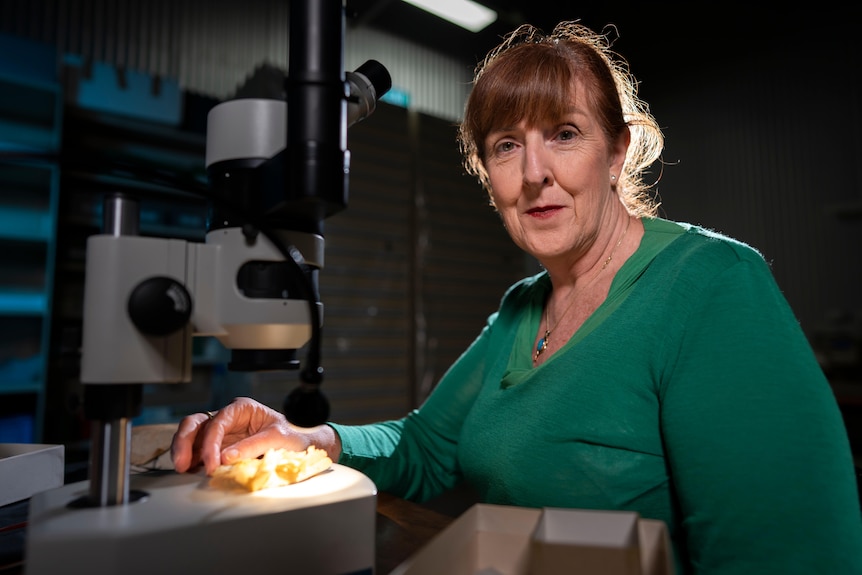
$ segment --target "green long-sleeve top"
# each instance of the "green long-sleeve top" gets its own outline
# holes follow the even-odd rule
[[[668,524],[680,573],[741,574],[862,574],[862,519],[848,438],[834,396],[795,317],[761,255],[744,244],[700,228],[657,219],[644,219],[645,234],[637,251],[618,271],[605,301],[562,348],[537,369],[531,366],[533,344],[551,285],[545,272],[512,285],[476,340],[450,368],[421,407],[399,420],[359,426],[333,425],[343,442],[340,463],[362,470],[383,490],[417,500],[429,499],[465,479],[487,503],[536,507],[629,510]]]

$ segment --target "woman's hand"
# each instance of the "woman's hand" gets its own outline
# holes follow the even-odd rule
[[[172,461],[177,472],[187,472],[203,465],[207,475],[211,475],[219,465],[232,463],[241,459],[258,457],[270,449],[282,448],[295,451],[304,451],[311,444],[326,450],[332,460],[336,462],[340,452],[340,441],[332,428],[324,425],[313,428],[299,428],[289,423],[282,414],[250,398],[237,398],[213,415],[198,413],[187,416],[181,421],[172,441],[171,450]]]

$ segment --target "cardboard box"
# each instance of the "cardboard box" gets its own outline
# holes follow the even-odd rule
[[[391,575],[436,575],[440,573],[460,575],[545,575],[576,572],[580,575],[674,575],[673,561],[666,526],[660,521],[643,519],[633,512],[562,509],[538,509],[482,504],[476,504],[419,551],[395,569]]]
[[[37,493],[62,486],[64,482],[64,445],[6,443],[0,445],[0,506],[26,499]]]

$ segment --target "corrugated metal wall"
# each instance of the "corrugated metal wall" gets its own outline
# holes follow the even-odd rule
[[[288,2],[281,0],[256,0],[252,3],[218,0],[6,0],[0,1],[0,32],[22,36],[56,45],[61,54],[73,54],[87,59],[177,80],[183,89],[220,99],[228,98],[257,66],[264,63],[287,70],[288,59]],[[371,29],[347,27],[344,49],[345,70],[354,70],[370,58],[385,64],[393,79],[393,87],[409,94],[411,109],[449,119],[460,118],[473,67]]]
[[[666,80],[661,96],[653,99],[653,110],[666,131],[667,147],[664,157],[669,164],[659,185],[666,215],[725,232],[760,249],[809,336],[838,314],[855,313],[862,320],[862,172],[859,159],[862,155],[862,95],[858,72],[862,63],[858,46],[845,37],[846,50],[836,48],[834,43],[815,41],[781,45],[775,54],[765,50],[752,53],[751,58],[702,67],[688,76]]]

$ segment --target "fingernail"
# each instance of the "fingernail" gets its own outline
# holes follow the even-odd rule
[[[229,463],[234,461],[239,458],[239,454],[238,450],[234,449],[229,449],[224,452],[223,457],[225,461]]]

